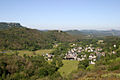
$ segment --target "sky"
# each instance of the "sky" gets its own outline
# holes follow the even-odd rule
[[[0,0],[0,22],[15,22],[20,23],[24,26],[41,30],[49,30],[58,29],[62,30],[79,29],[77,30],[89,29],[104,30],[119,29],[120,31],[120,0]]]

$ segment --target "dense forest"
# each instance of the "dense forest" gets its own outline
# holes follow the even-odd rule
[[[60,79],[62,80],[62,79],[61,75],[57,71],[59,68],[60,67],[55,65],[55,64],[52,63],[54,62],[49,63],[45,60],[43,56],[38,56],[32,57],[26,56],[22,57],[18,56],[18,53],[17,53],[13,55],[10,55],[0,54],[0,80],[35,80],[41,78],[45,78],[43,79],[47,78],[45,79],[50,80],[48,79],[55,80]],[[58,65],[62,64],[60,63],[58,63]]]
[[[23,27],[19,24],[13,23],[15,24],[11,23],[11,24],[9,23],[11,27],[7,27],[9,26],[8,23],[4,24],[6,23],[2,24],[4,23],[0,23],[0,47],[1,51],[3,48],[3,50],[7,49],[14,50],[21,50],[25,49],[29,50],[27,49],[31,50],[44,49],[52,48],[54,44],[54,43],[59,42],[72,42],[77,40],[77,38],[70,35],[66,33],[61,31],[59,32],[58,30],[48,31],[46,32],[33,29],[28,29],[30,28]]]

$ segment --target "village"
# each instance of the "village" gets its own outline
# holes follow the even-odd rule
[[[84,46],[78,46],[76,47],[77,44],[72,44],[72,46],[75,46],[73,48],[68,50],[63,59],[66,60],[73,60],[82,61],[87,59],[88,61],[89,59],[89,64],[95,64],[97,60],[99,60],[102,56],[105,57],[106,55],[106,54],[103,49],[104,48],[97,47],[93,47],[93,44],[91,44]],[[43,56],[46,56],[47,60],[53,60],[51,59],[55,56],[51,54],[49,54],[45,53],[47,54]],[[96,43],[103,44],[103,40],[100,40]],[[117,52],[113,51],[108,54],[117,54],[115,53]],[[113,47],[115,48],[116,46],[114,43]]]

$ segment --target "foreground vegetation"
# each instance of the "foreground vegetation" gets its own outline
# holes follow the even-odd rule
[[[58,67],[54,65],[50,64],[46,61],[45,60],[43,56],[36,56],[32,57],[26,56],[22,57],[17,55],[18,54],[8,55],[4,54],[0,54],[0,80],[35,80],[41,78],[43,78],[48,77],[46,78],[53,80],[51,79],[62,78],[59,73],[60,72],[57,72],[59,68],[60,67]]]
[[[71,73],[69,76],[69,80],[75,80],[73,79],[82,80],[119,80],[120,78],[120,57],[112,59],[113,58],[108,57],[108,58],[101,59],[101,60],[97,62],[98,63],[94,65],[90,65],[85,68],[86,69],[78,68],[80,69],[76,72]]]

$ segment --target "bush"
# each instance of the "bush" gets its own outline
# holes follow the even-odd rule
[[[89,65],[89,60],[85,59],[87,60],[80,61],[78,65],[78,69],[86,69]]]

